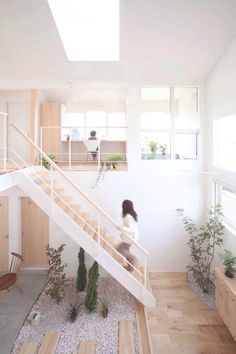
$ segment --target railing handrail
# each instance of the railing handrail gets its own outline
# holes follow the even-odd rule
[[[64,129],[81,128],[106,128],[108,127],[106,125],[102,126],[93,126],[95,125],[89,126],[85,125],[81,125],[79,126],[40,126],[40,128],[44,129],[48,128],[49,129],[53,129],[53,128],[57,129],[61,128],[59,129]],[[123,125],[119,126],[109,126],[108,128],[128,128],[128,126],[126,125]]]
[[[53,166],[55,170],[59,172],[73,187],[78,190],[81,195],[91,204],[98,210],[116,227],[118,225],[109,214],[97,205],[84,191],[80,189],[72,179],[68,177],[66,173],[64,173],[62,169],[59,168],[53,160],[51,160],[45,152],[30,138],[15,124],[11,123],[7,125],[11,127],[12,127],[20,133],[30,144],[34,146],[34,147],[45,159],[49,164]],[[128,235],[127,235],[130,240],[147,255],[149,255],[148,251],[139,244],[138,242]]]

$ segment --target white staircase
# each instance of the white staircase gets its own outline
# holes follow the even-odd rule
[[[103,210],[62,171],[40,148],[21,131],[15,124],[13,128],[29,142],[36,150],[41,159],[42,156],[49,162],[50,170],[45,169],[43,166],[36,165],[15,171],[12,177],[16,185],[20,188],[70,237],[80,246],[118,281],[144,305],[150,307],[155,306],[155,299],[149,287],[147,267],[147,261],[146,260],[148,253],[138,242],[132,240],[135,254],[139,258],[135,265],[130,265],[134,268],[132,272],[129,272],[123,267],[128,264],[124,257],[116,251],[115,245],[117,241],[112,234],[115,230],[115,221]]]

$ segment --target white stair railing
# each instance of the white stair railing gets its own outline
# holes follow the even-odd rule
[[[116,228],[117,224],[108,213],[101,208],[80,188],[78,186],[55,162],[51,160],[37,144],[31,139],[15,124],[10,124],[7,126],[18,132],[22,136],[23,136],[28,143],[36,150],[39,158],[44,158],[50,166],[50,175],[51,177],[49,186],[51,193],[52,209],[54,206],[55,197],[59,198],[65,205],[70,210],[87,225],[91,231],[92,230],[96,235],[99,248],[101,244],[101,240],[110,247],[117,256],[126,261],[124,262],[129,263],[133,268],[143,279],[142,283],[147,287],[147,255],[149,254],[146,249],[141,246],[138,242],[129,236],[131,243],[135,245],[139,250],[142,254],[144,258],[143,267],[143,273],[133,265],[126,260],[101,234],[101,223],[99,214],[106,218]],[[57,173],[74,189],[97,211],[97,229],[95,229],[73,209],[70,206],[55,190],[53,179],[55,171]],[[14,151],[17,157],[23,161],[26,165],[26,162],[21,158],[19,154]],[[6,167],[6,153],[7,149],[4,149],[5,153],[4,156],[5,160],[4,167]],[[7,134],[6,127],[4,130],[5,134]],[[5,122],[6,125],[6,119]],[[38,177],[41,178],[41,176]]]

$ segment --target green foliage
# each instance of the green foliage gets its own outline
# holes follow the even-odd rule
[[[161,146],[160,144],[159,149],[163,155],[165,154],[167,149],[167,145],[165,144],[162,145]]]
[[[95,261],[91,267],[89,271],[89,280],[86,292],[85,306],[88,311],[91,312],[95,310],[97,306],[97,281],[99,276],[98,267],[98,263]]]
[[[220,257],[226,269],[225,271],[225,275],[229,277],[229,278],[233,278],[236,270],[235,265],[236,267],[236,258],[230,250],[226,250],[226,249],[223,251],[225,252],[220,254]]]
[[[120,161],[123,161],[123,158],[121,154],[115,154],[113,155],[112,155],[106,158],[108,159],[105,160],[109,161],[114,162]]]
[[[76,319],[78,314],[79,308],[81,305],[76,302],[74,303],[70,303],[69,307],[67,308],[67,312],[68,318],[71,322],[75,322]]]
[[[109,315],[108,314],[109,301],[104,297],[100,299],[100,307],[99,305],[100,311],[101,313],[104,318],[105,318]]]
[[[154,154],[155,154],[158,148],[158,143],[156,141],[152,140],[148,142],[148,144],[150,151]]]
[[[61,255],[63,250],[64,250],[65,244],[62,244],[58,249],[54,248],[47,245],[46,249],[46,253],[48,258],[49,268],[48,272],[49,274],[49,286],[50,286],[46,293],[54,300],[55,300],[58,305],[62,299],[64,295],[64,291],[65,277],[64,269],[67,265],[62,265]]]
[[[43,166],[47,169],[51,168],[50,167],[50,163],[43,157],[42,158],[42,166]],[[56,157],[55,155],[51,154],[49,154],[48,157],[53,161],[55,161]]]
[[[79,262],[78,270],[77,272],[77,276],[76,289],[81,292],[85,290],[87,283],[87,271],[85,263],[85,253],[83,249],[84,248],[80,248],[78,256]]]
[[[207,223],[199,228],[193,223],[192,219],[183,216],[184,210],[182,209],[177,209],[177,212],[182,218],[185,230],[189,233],[189,238],[188,245],[190,249],[191,261],[187,268],[193,275],[196,282],[199,286],[205,293],[209,293],[210,290],[213,284],[214,274],[211,268],[212,262],[214,258],[216,246],[220,246],[223,242],[223,233],[224,227],[221,221],[223,215],[222,212],[221,206],[217,205],[209,211],[209,219]]]

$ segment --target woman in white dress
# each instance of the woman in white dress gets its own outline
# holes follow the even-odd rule
[[[137,224],[138,217],[136,212],[135,211],[133,206],[133,202],[129,200],[124,200],[122,204],[122,210],[123,224],[122,226],[118,225],[117,224],[117,229],[121,231],[121,238],[122,242],[118,245],[116,249],[120,253],[126,258],[129,263],[125,267],[128,271],[132,271],[133,269],[132,265],[134,265],[136,259],[134,255],[130,252],[130,248],[133,244],[132,240],[138,241],[139,237],[138,229]]]

